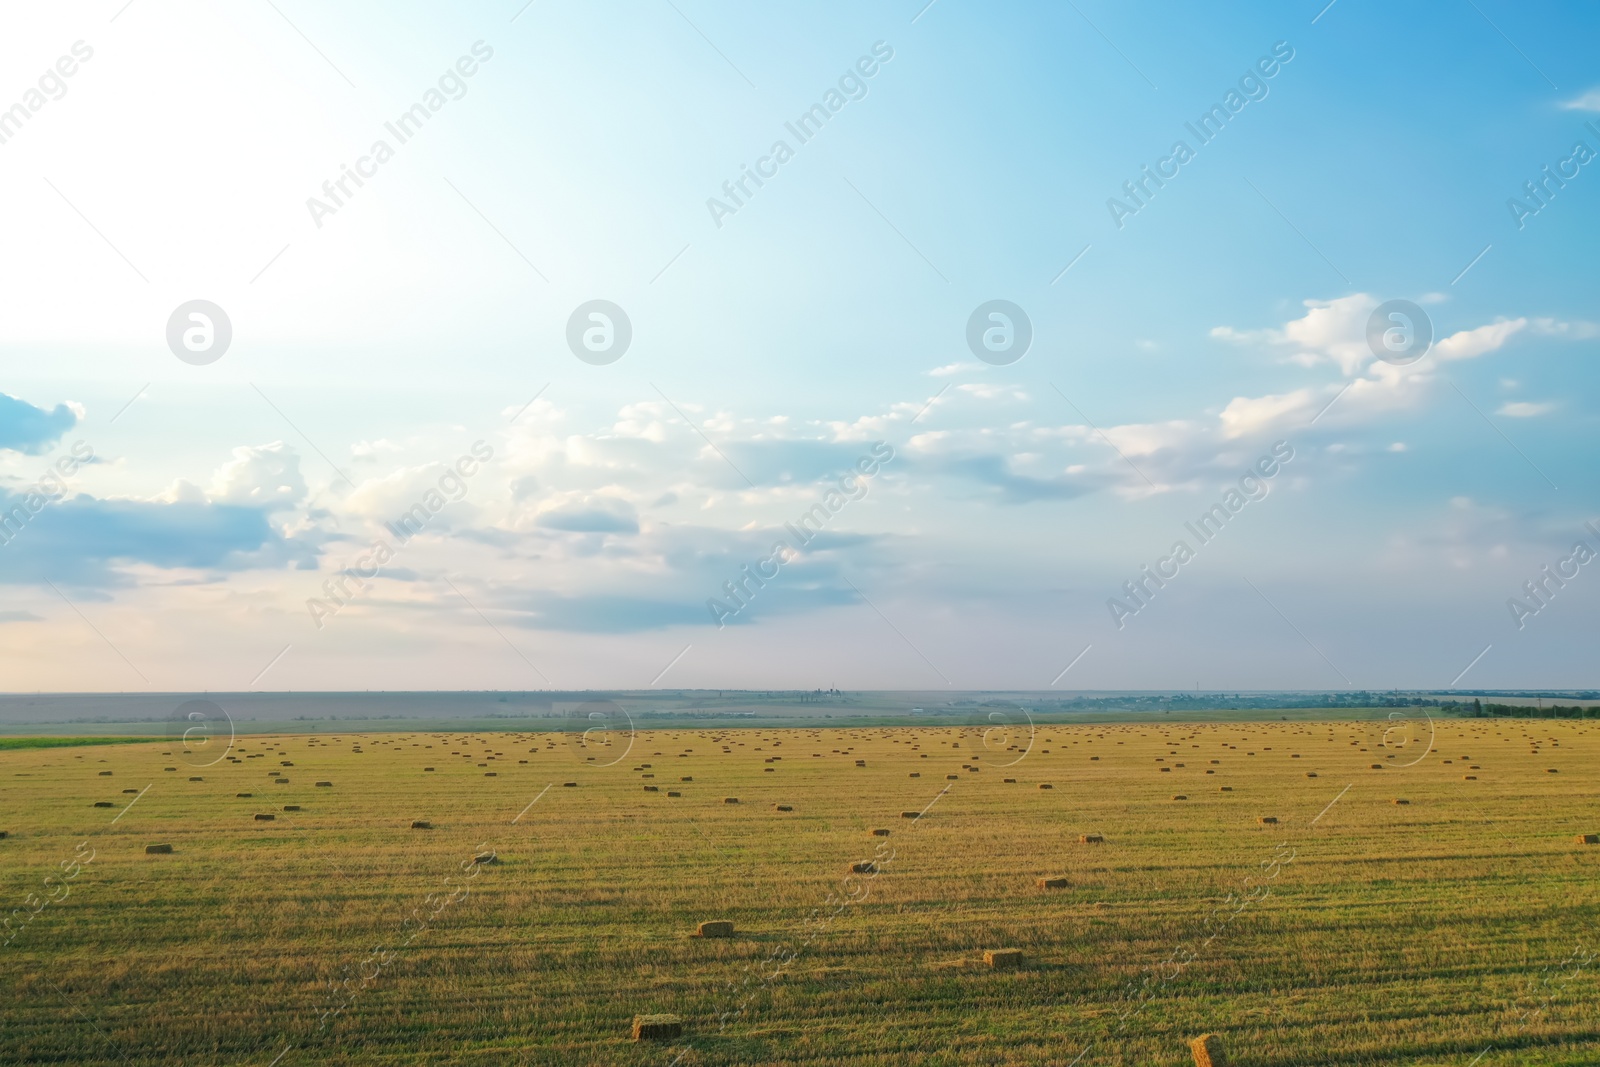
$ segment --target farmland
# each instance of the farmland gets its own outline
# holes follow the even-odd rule
[[[0,751],[0,886],[10,918],[0,956],[6,1003],[0,1063],[349,1064],[789,1064],[1189,1064],[1188,1039],[1218,1033],[1235,1064],[1549,1064],[1600,1060],[1595,949],[1600,847],[1576,840],[1600,829],[1593,775],[1600,735],[1587,721],[1429,719],[1403,720],[890,726],[555,732],[241,734],[227,753],[154,742]],[[682,1038],[633,1043],[634,1015],[682,1015]],[[733,938],[689,937],[706,920],[732,920]],[[988,967],[985,951],[1021,949],[1021,967]]]

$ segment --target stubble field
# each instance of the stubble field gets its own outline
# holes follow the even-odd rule
[[[1600,847],[1576,838],[1600,831],[1593,776],[1600,736],[1582,721],[1418,719],[1405,722],[1299,722],[952,728],[660,730],[636,733],[241,735],[225,759],[165,742],[0,751],[3,1024],[0,1061],[7,1064],[851,1064],[1189,1064],[1192,1036],[1218,1033],[1234,1064],[1580,1064],[1600,1061],[1594,926]],[[630,1022],[641,1012],[682,1015],[682,1039],[633,1043]],[[706,920],[732,920],[733,939],[689,937]],[[1021,948],[1021,968],[992,969],[983,953]]]

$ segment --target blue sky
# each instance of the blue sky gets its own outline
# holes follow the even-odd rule
[[[1588,5],[1306,3],[1185,12],[1151,4],[823,3],[792,11],[692,2],[425,5],[111,2],[4,14],[0,93],[0,187],[14,206],[0,260],[0,492],[13,519],[0,546],[0,688],[11,690],[725,687],[1255,688],[1591,686],[1596,569],[1575,560],[1560,585],[1545,577],[1597,521],[1595,241],[1600,170],[1573,149],[1600,150],[1599,15]],[[994,366],[967,349],[968,316],[996,298],[1021,306],[1034,332],[1025,357]],[[1365,333],[1375,307],[1409,300],[1431,324],[1433,347],[1403,367],[1377,359]],[[620,359],[596,366],[568,349],[568,318],[595,299],[624,309],[633,337]],[[213,363],[185,362],[168,347],[168,318],[195,299],[224,309],[233,340]],[[1207,544],[1186,530],[1280,442],[1293,453]],[[1119,226],[1107,202],[1183,140],[1193,156]],[[707,205],[783,140],[792,154],[730,214]],[[804,144],[787,127],[833,89],[838,108]],[[1140,603],[1123,590],[1148,565],[1174,574]],[[1523,192],[1547,165],[1571,174],[1538,205]],[[385,127],[419,102],[430,117],[403,143]],[[323,185],[360,164],[370,175],[331,206]],[[1217,104],[1228,120],[1205,144],[1186,128]],[[402,544],[388,526],[420,504],[428,521]],[[802,541],[784,528],[821,506],[820,532]],[[856,467],[880,441],[894,452],[866,477]],[[1184,540],[1194,558],[1161,565]]]

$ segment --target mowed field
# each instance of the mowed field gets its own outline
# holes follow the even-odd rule
[[[1575,839],[1600,830],[1595,781],[1600,732],[1581,721],[1418,719],[1400,723],[1248,723],[694,731],[240,736],[224,760],[167,742],[0,752],[0,890],[10,927],[0,935],[0,1064],[245,1064],[1187,1064],[1189,1037],[1218,1033],[1235,1065],[1600,1063],[1599,847]],[[682,1015],[682,1040],[633,1043],[635,1013]],[[733,920],[733,939],[689,937],[704,920]],[[983,952],[1021,948],[1021,968],[991,969]]]

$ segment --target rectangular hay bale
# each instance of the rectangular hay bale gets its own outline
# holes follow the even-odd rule
[[[1021,967],[1024,961],[1022,950],[1012,948],[987,950],[984,953],[984,962],[994,969],[1017,969]]]
[[[680,1037],[684,1031],[681,1017],[670,1014],[651,1014],[634,1016],[632,1031],[634,1041],[647,1040],[668,1040]]]

